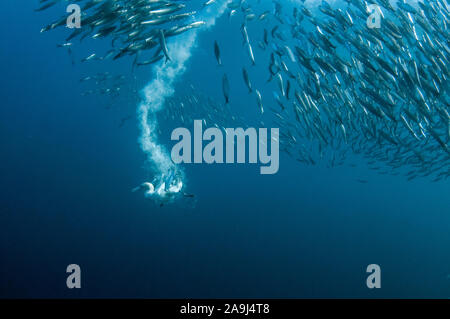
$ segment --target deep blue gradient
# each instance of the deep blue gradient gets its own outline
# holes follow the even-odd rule
[[[355,168],[348,165],[330,169],[319,166],[304,166],[281,152],[279,173],[272,176],[259,175],[259,165],[185,165],[188,191],[197,195],[198,203],[194,210],[179,204],[161,207],[129,190],[149,178],[145,165],[145,156],[137,143],[139,134],[135,114],[138,98],[130,91],[117,103],[109,105],[112,100],[98,95],[80,96],[86,87],[78,81],[82,76],[104,71],[131,77],[131,58],[110,62],[80,64],[79,60],[93,51],[107,48],[108,44],[92,41],[76,46],[75,51],[77,62],[73,67],[66,51],[55,46],[71,32],[64,28],[40,35],[40,28],[64,14],[64,6],[35,14],[36,2],[1,1],[0,44],[1,85],[0,90],[0,297],[135,297],[156,298],[271,297],[450,297],[450,181],[434,183],[424,179],[408,181],[402,176],[379,175],[365,167],[359,159],[348,159],[349,163],[360,164]],[[239,19],[230,21],[225,14],[212,29],[201,33],[186,74],[179,81],[177,91],[189,82],[217,100],[222,102],[221,79],[225,69],[231,81],[231,107],[256,118],[257,109],[253,95],[249,96],[242,80],[241,67],[246,65],[260,90],[271,93],[272,87],[267,84],[266,58],[257,58],[263,53],[255,48],[258,68],[252,69],[242,45]],[[368,290],[365,283],[367,264],[380,264],[382,271],[382,289]],[[66,289],[66,267],[74,262],[82,268],[82,289]],[[152,77],[151,67],[138,70],[131,86],[142,88]],[[213,55],[213,42],[217,39],[220,43],[225,66],[218,68]],[[262,27],[252,24],[248,33],[261,34]],[[119,129],[121,117],[134,116]],[[164,128],[162,139],[170,138],[171,129]],[[357,179],[369,180],[367,184],[358,183]]]

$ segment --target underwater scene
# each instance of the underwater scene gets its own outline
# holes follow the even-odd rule
[[[53,0],[13,1],[0,1],[1,67],[0,148],[0,298],[450,298],[450,9],[448,0]]]

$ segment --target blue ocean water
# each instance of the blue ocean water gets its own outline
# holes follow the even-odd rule
[[[2,16],[0,23],[1,104],[0,111],[0,298],[78,297],[201,298],[396,297],[446,298],[450,296],[450,201],[448,180],[436,183],[423,179],[408,180],[401,176],[379,175],[359,161],[357,167],[346,166],[340,167],[304,166],[281,151],[279,172],[274,175],[259,175],[259,165],[184,165],[187,187],[197,198],[195,209],[175,204],[162,207],[129,190],[150,177],[138,141],[140,133],[136,116],[139,94],[130,90],[118,102],[98,95],[81,96],[87,87],[78,80],[83,76],[105,70],[133,78],[129,85],[140,91],[152,78],[152,67],[142,68],[131,74],[131,59],[102,63],[79,63],[80,59],[97,50],[108,48],[109,43],[93,40],[74,49],[77,60],[73,66],[66,50],[55,47],[71,32],[64,28],[43,34],[38,32],[42,27],[65,13],[63,5],[41,13],[32,12],[38,6],[34,1],[19,5],[14,1],[2,1],[0,5]],[[241,78],[241,67],[246,64],[253,78],[261,78],[261,87],[267,78],[266,67],[250,69],[247,55],[242,46],[239,20],[229,20],[225,14],[214,27],[198,33],[198,41],[187,64],[187,70],[175,84],[175,95],[190,82],[216,100],[223,101],[221,81],[225,69],[231,81],[231,103],[228,107],[238,109],[249,116],[256,111],[254,96],[249,96]],[[70,290],[66,287],[66,266],[74,263],[80,265],[82,272],[82,288]],[[370,290],[366,285],[366,266],[377,263],[382,268],[382,288]],[[217,67],[213,52],[214,39],[220,42],[224,67]],[[171,124],[162,127],[162,140],[170,139]],[[261,33],[262,27],[255,24],[250,31]],[[132,115],[121,128],[121,118]]]

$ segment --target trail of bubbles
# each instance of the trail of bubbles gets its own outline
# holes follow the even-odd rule
[[[199,30],[211,27],[215,25],[216,21],[224,12],[229,1],[222,1],[224,3],[212,5],[204,9],[198,20],[203,21],[207,24],[200,29],[194,29],[179,37],[176,42],[172,42],[168,43],[168,49],[171,59],[171,61],[161,63],[154,67],[154,78],[143,90],[144,99],[141,102],[137,110],[141,135],[139,141],[142,149],[147,155],[150,164],[156,179],[165,184],[166,189],[171,188],[177,192],[179,192],[183,186],[184,174],[182,168],[174,164],[171,159],[170,155],[165,146],[159,143],[157,133],[158,122],[155,114],[162,109],[167,98],[173,95],[174,91],[174,83],[186,70],[186,63],[192,55],[192,51],[195,46]]]

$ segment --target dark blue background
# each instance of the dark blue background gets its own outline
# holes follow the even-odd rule
[[[189,191],[196,194],[199,202],[194,210],[178,205],[161,208],[129,190],[148,178],[144,165],[145,158],[137,142],[139,132],[135,116],[122,128],[118,127],[122,117],[135,114],[136,105],[131,92],[129,102],[106,109],[109,99],[97,96],[80,97],[84,87],[78,81],[84,75],[97,72],[96,62],[80,65],[79,59],[107,43],[90,41],[75,49],[77,64],[72,66],[66,51],[55,47],[71,32],[66,28],[40,35],[40,28],[64,14],[64,6],[58,6],[42,13],[34,13],[38,1],[1,1],[0,6],[0,75],[0,297],[205,297],[448,297],[450,293],[450,208],[449,182],[432,183],[426,180],[407,181],[402,176],[380,176],[360,165],[356,168],[348,166],[333,169],[303,166],[282,153],[279,173],[273,176],[259,176],[259,167],[254,165],[185,166]],[[225,15],[212,30],[202,32],[182,83],[194,83],[215,98],[222,100],[221,79],[225,67],[232,83],[232,109],[256,109],[254,96],[248,96],[241,78],[241,66],[250,64],[241,45],[240,18],[230,22]],[[382,289],[367,290],[365,268],[370,263],[380,264],[382,271]],[[80,264],[82,271],[82,290],[66,289],[66,266],[72,263]],[[266,60],[257,60],[261,50],[254,48],[258,67],[250,71],[253,78],[260,78],[260,90],[270,96],[272,88],[262,86],[267,77]],[[102,64],[102,70],[131,75],[131,60]],[[212,49],[215,38],[220,41],[225,66],[221,69],[216,67]],[[138,71],[139,90],[151,77],[151,67]],[[367,179],[367,184],[358,183],[356,179]],[[252,26],[259,35],[262,27]]]

